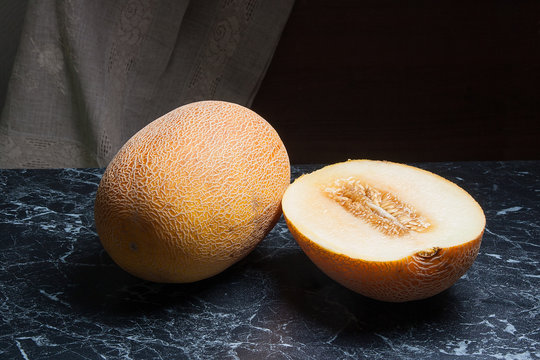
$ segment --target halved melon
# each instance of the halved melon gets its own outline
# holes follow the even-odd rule
[[[415,167],[385,161],[352,160],[328,166],[309,174],[301,176],[288,187],[282,200],[283,213],[291,233],[302,249],[315,264],[330,277],[350,289],[368,297],[388,302],[403,302],[430,297],[452,286],[470,267],[478,254],[485,225],[485,216],[479,204],[465,191],[455,184],[437,175]]]

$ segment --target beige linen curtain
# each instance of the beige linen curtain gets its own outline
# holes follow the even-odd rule
[[[0,168],[105,167],[120,147],[138,130],[157,117],[185,103],[206,99],[219,99],[250,106],[265,73],[295,0],[132,0],[126,1],[100,0],[30,0],[21,39],[0,121]]]

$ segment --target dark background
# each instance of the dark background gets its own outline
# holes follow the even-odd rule
[[[297,0],[267,74],[252,107],[275,127],[283,139],[293,163],[316,163],[341,161],[350,158],[368,158],[401,161],[490,160],[540,159],[540,1],[498,0],[440,0],[436,1],[364,0]],[[19,38],[27,0],[0,0],[0,23],[4,31],[0,31],[0,108],[2,107],[9,77]]]
[[[540,1],[515,1],[479,0],[471,1],[325,0],[297,0],[273,60],[252,107],[277,129],[286,145],[293,163],[332,162],[355,158],[370,158],[402,161],[540,159]]]

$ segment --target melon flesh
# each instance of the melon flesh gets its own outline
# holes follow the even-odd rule
[[[435,174],[410,166],[383,161],[355,160],[329,166],[299,178],[287,189],[282,200],[283,213],[296,239],[304,249],[307,242],[315,243],[318,248],[317,254],[327,253],[329,259],[335,259],[337,253],[349,259],[358,259],[385,267],[411,257],[429,258],[441,249],[457,249],[464,244],[476,242],[469,250],[463,252],[465,259],[460,269],[452,269],[458,278],[466,271],[476,256],[485,224],[484,214],[478,203],[465,191],[453,183]],[[362,212],[356,213],[333,196],[339,186],[355,183],[369,189],[367,194],[353,195],[364,202],[345,199],[359,208]],[[406,227],[401,220],[404,211],[395,210],[395,206],[406,209],[405,218],[417,217],[419,226]],[[331,260],[322,260],[326,268],[340,267],[339,261],[330,265]],[[369,198],[384,196],[392,201],[383,202],[374,200]],[[357,279],[361,288],[365,278],[370,276],[368,272]],[[318,265],[318,259],[312,259]]]
[[[454,246],[475,238],[482,232],[485,222],[484,215],[480,207],[469,194],[454,184],[431,173],[407,166],[371,161],[351,161],[340,165],[330,166],[308,176],[302,177],[290,186],[283,199],[283,203],[288,219],[307,237],[333,252],[346,254],[352,257],[368,260],[396,260],[425,249]],[[401,201],[412,206],[427,219],[430,225],[427,231],[420,232],[412,231],[398,237],[384,233],[365,220],[352,214],[325,194],[324,189],[337,180],[349,178],[357,179],[381,191],[396,194]]]

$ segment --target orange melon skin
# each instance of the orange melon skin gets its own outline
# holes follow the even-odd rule
[[[182,106],[152,122],[132,137],[120,150],[105,171],[98,188],[94,209],[95,224],[101,242],[106,251],[119,266],[133,275],[149,281],[169,283],[182,283],[198,281],[218,274],[250,253],[273,227],[281,216],[281,198],[290,181],[290,163],[285,147],[275,130],[261,117],[252,111],[239,105],[220,101],[203,101]]]
[[[285,220],[292,235],[301,248],[314,264],[328,276],[342,285],[353,291],[370,298],[388,302],[404,302],[423,299],[433,296],[451,287],[472,265],[478,254],[481,243],[483,232],[475,239],[454,247],[433,249],[434,251],[422,254],[418,253],[395,261],[369,261],[350,257],[346,255],[334,253],[305,237],[285,216]]]

